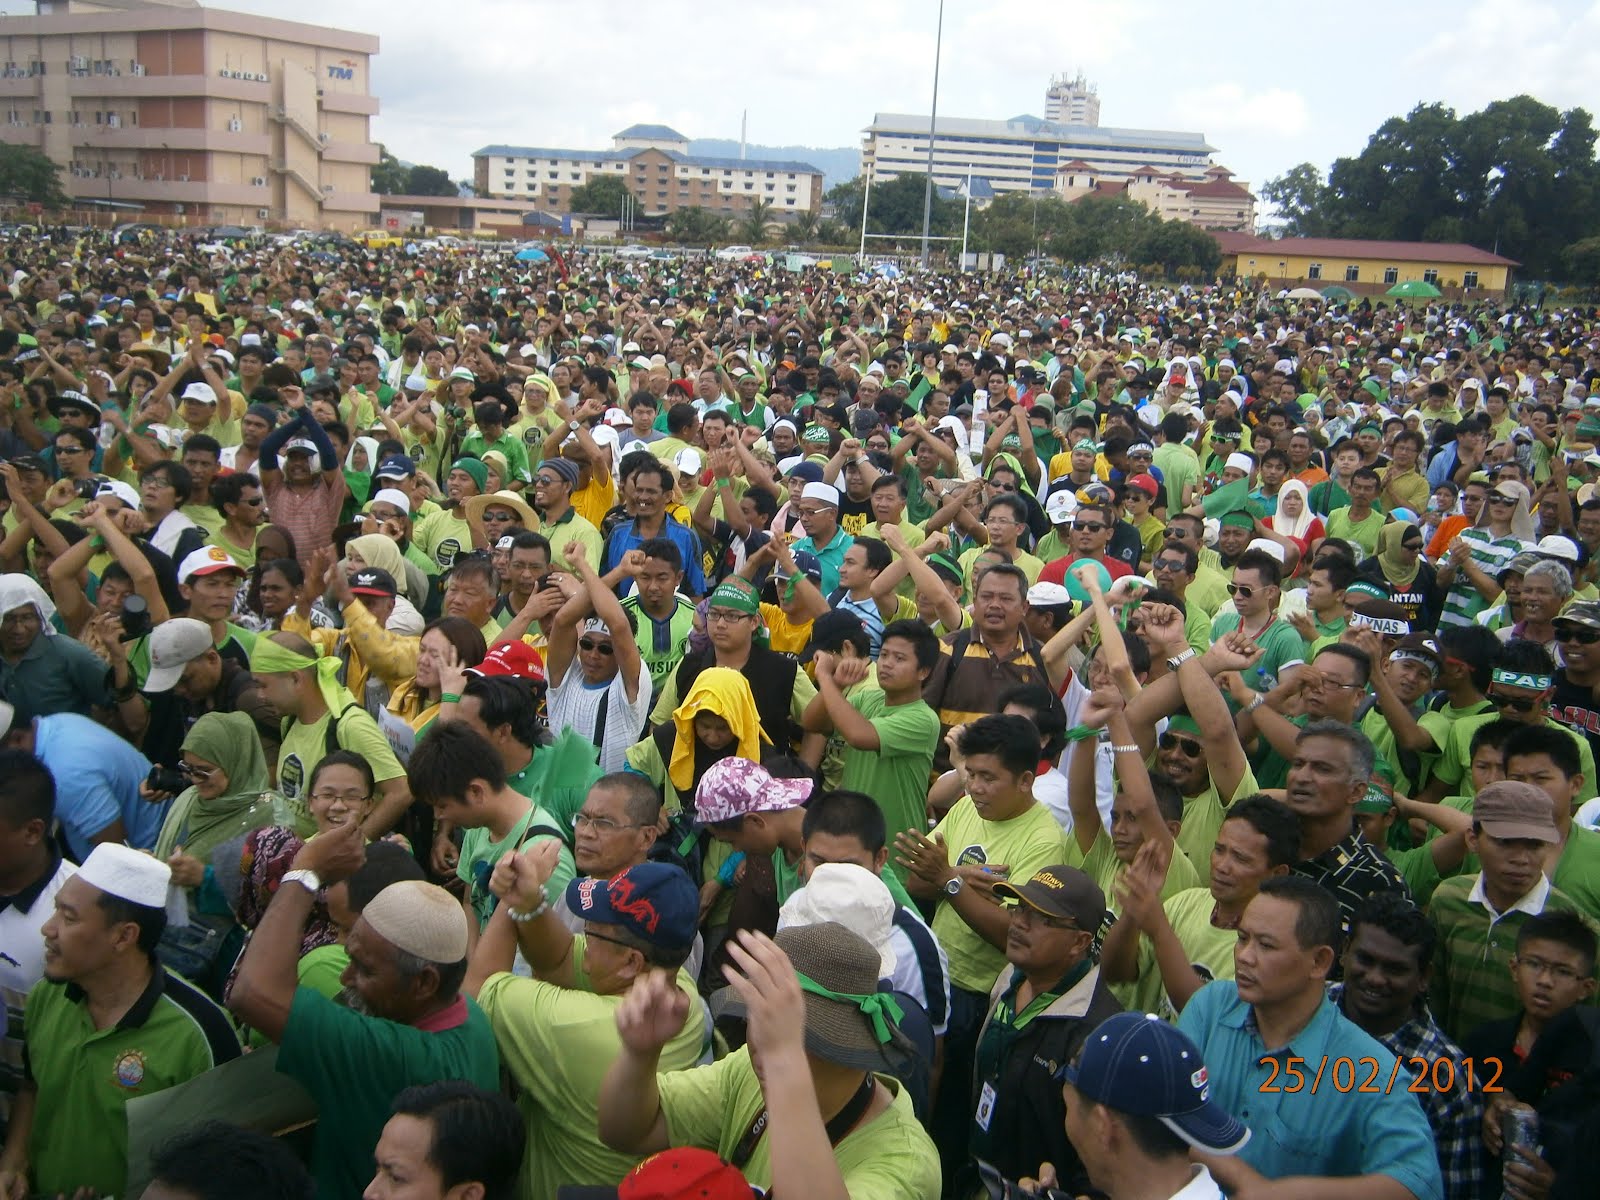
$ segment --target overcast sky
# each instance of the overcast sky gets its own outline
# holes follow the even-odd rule
[[[443,166],[456,178],[470,178],[470,152],[489,142],[603,149],[614,132],[634,122],[664,122],[690,137],[738,137],[744,108],[751,143],[856,147],[874,112],[928,112],[939,0],[807,0],[800,4],[720,0],[655,5],[639,0],[455,0],[445,4],[398,0],[229,0],[215,5],[372,33],[382,38],[372,86],[383,107],[373,134],[401,159]],[[1357,153],[1380,121],[1435,99],[1467,111],[1523,90],[1556,107],[1600,105],[1600,0],[1486,0],[1408,5],[1361,0],[1323,6],[1240,0],[1227,5],[1192,5],[1170,0],[985,0],[980,4],[954,0],[946,6],[939,110],[950,116],[999,119],[1044,111],[1043,92],[1052,73],[1081,71],[1100,88],[1103,125],[1201,131],[1239,178],[1255,185],[1303,160],[1325,167],[1338,155]],[[16,0],[0,0],[0,10],[31,10]]]

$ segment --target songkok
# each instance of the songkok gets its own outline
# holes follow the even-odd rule
[[[171,871],[166,863],[150,855],[120,844],[103,842],[93,849],[78,871],[79,878],[106,893],[135,905],[166,910]]]
[[[371,928],[401,951],[435,964],[454,964],[466,958],[468,951],[468,927],[460,903],[441,887],[419,880],[408,880],[390,884],[363,909],[361,916]]]

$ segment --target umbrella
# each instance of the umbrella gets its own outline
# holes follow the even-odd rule
[[[1433,284],[1420,280],[1409,280],[1397,284],[1388,289],[1386,295],[1399,298],[1439,298],[1443,293]]]
[[[1349,299],[1353,298],[1353,294],[1350,290],[1338,285],[1332,285],[1321,290],[1321,296],[1325,299],[1332,301]]]
[[[1300,287],[1287,292],[1287,298],[1301,300],[1320,300],[1324,298],[1323,294],[1314,289],[1307,287]]]
[[[536,247],[526,247],[516,253],[515,260],[521,262],[539,262],[548,261],[548,256],[545,251]]]

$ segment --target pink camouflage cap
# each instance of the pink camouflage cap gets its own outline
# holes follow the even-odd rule
[[[729,757],[716,762],[704,774],[695,794],[696,820],[702,824],[715,824],[751,813],[777,811],[798,807],[810,798],[814,785],[810,779],[773,778],[760,764],[741,757]]]

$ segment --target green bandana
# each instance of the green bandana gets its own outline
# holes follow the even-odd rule
[[[1493,669],[1491,678],[1494,683],[1538,691],[1548,690],[1553,684],[1552,676],[1545,674],[1521,673],[1500,669]]]
[[[1359,385],[1376,399],[1384,399],[1387,394],[1383,384],[1375,378],[1368,378]]]
[[[882,992],[859,994],[835,993],[802,973],[796,973],[802,991],[824,998],[856,1007],[870,1020],[876,1040],[881,1044],[888,1044],[892,1039],[894,1030],[904,1018],[903,1010],[890,993]]]
[[[1255,524],[1254,520],[1248,512],[1241,510],[1225,514],[1220,519],[1220,526],[1225,527],[1237,527],[1249,529],[1253,529]]]
[[[1363,797],[1355,805],[1355,812],[1381,815],[1390,811],[1393,806],[1393,801],[1380,787],[1374,784],[1369,784]]]
[[[751,585],[742,580],[729,579],[718,585],[709,598],[707,610],[718,608],[730,609],[750,615],[759,615],[759,599]]]
[[[343,664],[337,656],[330,655],[317,658],[308,657],[281,645],[267,636],[259,636],[250,655],[250,665],[252,672],[263,674],[277,674],[309,669],[314,671],[318,688],[330,713],[338,713],[355,700],[339,679]]]
[[[808,425],[802,436],[802,441],[814,444],[825,445],[829,443],[831,439],[827,429],[819,425]]]

